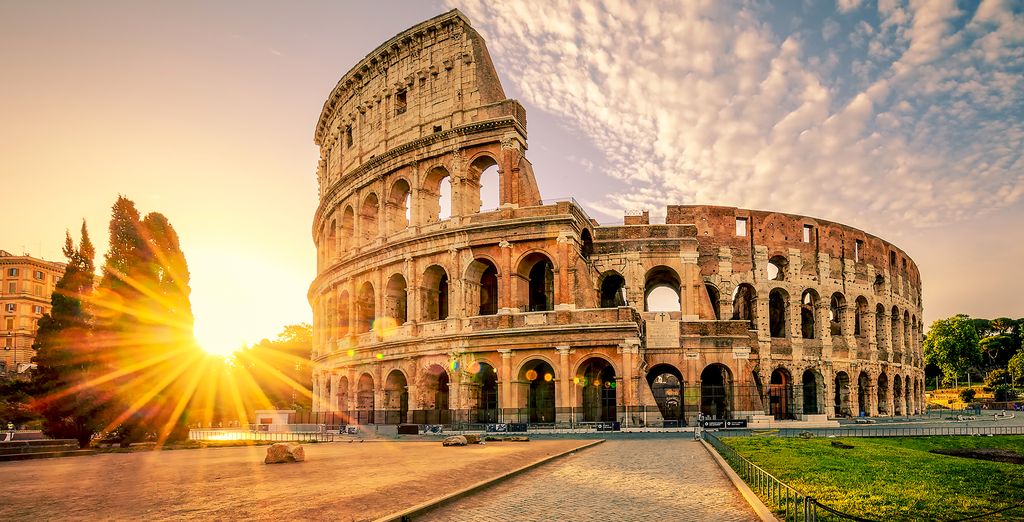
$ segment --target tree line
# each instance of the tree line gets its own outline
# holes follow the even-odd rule
[[[1013,399],[1012,385],[1024,384],[1024,350],[1021,345],[1024,340],[1024,319],[999,318],[993,319],[973,318],[959,313],[955,316],[933,322],[924,341],[924,352],[927,374],[932,377],[939,376],[945,385],[968,381],[983,382],[996,392],[996,401]]]

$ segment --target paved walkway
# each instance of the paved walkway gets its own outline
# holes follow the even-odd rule
[[[752,521],[758,520],[749,506],[699,442],[678,438],[635,440],[610,440],[594,447],[544,465],[424,515],[416,520],[516,521],[539,520],[683,520]]]

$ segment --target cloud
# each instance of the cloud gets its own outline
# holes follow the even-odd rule
[[[810,214],[866,227],[927,226],[971,218],[992,209],[1019,204],[1024,194],[1024,138],[1021,16],[1004,3],[986,1],[974,13],[962,13],[953,2],[879,2],[879,24],[854,20],[853,27],[866,44],[855,50],[817,49],[804,36],[832,34],[830,20],[817,20],[818,27],[774,27],[759,8],[715,2],[674,2],[661,5],[623,1],[588,3],[467,0],[458,4],[485,36],[510,91],[578,128],[605,156],[593,159],[593,169],[625,182],[628,189],[593,205],[601,213],[643,208],[662,214],[664,205],[678,203],[723,204]]]
[[[861,0],[837,0],[836,4],[837,8],[840,12],[847,13],[856,9],[860,7]]]

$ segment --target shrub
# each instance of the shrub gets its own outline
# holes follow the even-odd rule
[[[988,373],[984,382],[985,386],[993,388],[998,385],[1010,383],[1010,374],[1006,369],[998,368],[1000,369],[995,369]]]
[[[960,391],[959,396],[961,401],[965,403],[969,403],[973,401],[977,392],[972,388],[967,388]]]
[[[1017,393],[1007,384],[1001,384],[994,387],[994,400],[997,402],[1001,402],[1010,401],[1016,399]]]

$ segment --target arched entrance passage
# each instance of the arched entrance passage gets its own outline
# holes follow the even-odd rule
[[[374,401],[374,381],[372,375],[365,373],[360,376],[357,387],[356,421],[360,424],[373,424],[375,420],[374,417],[375,406]]]
[[[470,415],[471,420],[480,423],[494,423],[498,421],[498,398],[497,373],[491,364],[480,362],[475,362],[470,365],[469,370],[472,376],[469,389],[471,403],[475,412]]]
[[[477,258],[469,265],[466,271],[465,280],[468,288],[465,294],[468,300],[466,312],[481,315],[493,315],[497,313],[498,307],[498,273],[494,264],[486,258]]]
[[[667,364],[657,364],[647,372],[647,380],[657,405],[667,427],[681,426],[685,424],[685,414],[683,402],[683,391],[684,383],[681,373],[674,366]]]
[[[865,372],[861,372],[858,377],[858,398],[859,412],[861,416],[870,415],[871,410],[869,405],[870,397],[870,379]]]
[[[820,414],[818,400],[823,384],[819,375],[813,370],[807,369],[802,376],[802,384],[803,414],[808,415]]]
[[[847,416],[851,415],[849,400],[850,386],[850,379],[846,372],[840,371],[835,374],[834,397],[834,416]]]
[[[579,387],[581,392],[582,421],[587,422],[612,422],[617,419],[616,400],[616,385],[614,368],[606,360],[599,358],[591,358],[581,366],[574,380],[574,385]]]
[[[707,366],[701,373],[701,413],[716,419],[728,419],[731,415],[731,391],[732,378],[730,370],[724,365],[716,363]]]
[[[409,397],[407,380],[404,374],[400,371],[396,369],[391,371],[388,375],[385,381],[384,394],[385,424],[398,424],[407,422],[408,418],[409,404]]]
[[[893,379],[894,410],[893,413],[898,416],[904,414],[904,406],[903,385],[901,375],[896,374]]]
[[[520,371],[518,378],[520,385],[520,404],[526,411],[529,423],[555,423],[555,394],[554,371],[550,364],[542,360],[532,360],[525,364]]]
[[[749,284],[744,283],[737,286],[733,294],[733,313],[732,320],[739,320],[748,321],[750,330],[756,330],[756,290]]]
[[[888,415],[889,413],[888,404],[889,384],[887,375],[883,372],[878,376],[878,389],[877,393],[878,407],[878,411],[879,415]]]
[[[426,321],[444,320],[448,318],[449,312],[449,279],[446,271],[440,265],[432,265],[426,269],[423,276],[422,319]]]
[[[528,311],[532,312],[541,311],[550,311],[554,309],[554,276],[553,265],[549,258],[541,253],[535,252],[528,255],[521,261],[517,272],[519,276],[521,302],[525,302]]]
[[[819,304],[819,297],[816,291],[812,289],[806,289],[801,296],[801,336],[805,339],[816,339],[817,317],[817,311]]]
[[[669,312],[681,310],[681,303],[680,299],[681,291],[680,279],[676,271],[666,266],[658,266],[647,272],[645,279],[645,310],[649,312]]]
[[[388,280],[385,290],[385,316],[392,321],[385,321],[385,328],[403,325],[408,319],[408,296],[406,280],[402,274],[395,273]]]
[[[427,369],[424,379],[424,383],[426,394],[425,420],[420,424],[450,424],[451,420],[449,405],[450,389],[450,379],[446,370],[438,364],[432,364]]]
[[[612,308],[626,305],[624,295],[625,281],[622,275],[614,271],[609,271],[602,275],[600,294],[600,306],[603,308]]]
[[[769,295],[769,322],[770,336],[776,338],[782,338],[787,337],[787,312],[788,294],[780,288],[776,288],[771,291]]]
[[[793,389],[792,378],[789,372],[783,368],[778,368],[771,373],[769,388],[769,414],[773,415],[775,419],[780,420],[793,418]]]

